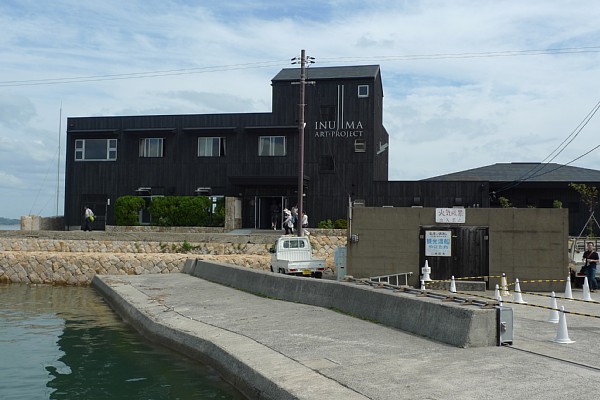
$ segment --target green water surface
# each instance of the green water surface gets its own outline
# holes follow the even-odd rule
[[[209,399],[245,399],[235,389],[220,378],[215,370],[162,347],[153,344],[143,338],[123,322],[91,288],[12,284],[0,284],[0,400],[23,399]]]

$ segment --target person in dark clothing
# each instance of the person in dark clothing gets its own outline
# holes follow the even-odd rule
[[[275,201],[274,200],[270,208],[271,214],[271,229],[276,230],[278,225],[280,211],[279,207]]]
[[[598,289],[598,284],[596,280],[596,274],[597,264],[600,257],[594,248],[594,244],[592,242],[588,242],[587,246],[587,250],[583,253],[583,260],[585,263],[584,268],[588,279],[588,283],[591,293]]]

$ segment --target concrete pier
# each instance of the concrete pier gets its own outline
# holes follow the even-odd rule
[[[459,348],[318,306],[278,300],[239,290],[182,273],[164,275],[114,276],[95,276],[93,285],[119,314],[134,327],[152,340],[215,366],[225,378],[253,399],[397,399],[401,398],[470,399],[502,399],[506,398],[543,399],[566,398],[597,399],[597,389],[594,384],[600,372],[599,325],[597,318],[568,315],[571,338],[576,342],[568,345],[553,343],[557,325],[545,322],[548,310],[515,304],[515,342],[513,346]],[[599,305],[579,302],[564,303],[572,310],[594,312]],[[545,304],[545,299],[525,294],[525,300],[532,304]],[[301,281],[306,278],[284,277]]]

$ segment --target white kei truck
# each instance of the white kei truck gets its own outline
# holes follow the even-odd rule
[[[321,278],[326,266],[325,259],[312,258],[312,248],[308,237],[286,236],[281,236],[270,249],[271,255],[271,271],[286,274],[302,276],[308,276],[317,278]]]

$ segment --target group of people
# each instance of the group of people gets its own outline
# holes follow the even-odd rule
[[[285,231],[285,234],[291,234],[295,231],[293,230],[298,228],[299,222],[303,228],[308,227],[308,215],[303,211],[302,216],[299,220],[298,213],[298,207],[292,207],[291,211],[285,208],[283,212],[284,213],[283,218],[283,227]]]

